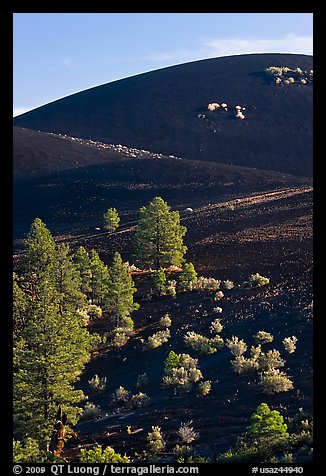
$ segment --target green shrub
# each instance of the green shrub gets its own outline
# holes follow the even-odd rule
[[[155,294],[160,295],[165,294],[167,285],[167,278],[163,268],[159,268],[157,271],[152,274],[152,276],[153,290]]]
[[[256,343],[261,344],[269,343],[273,341],[274,338],[273,335],[267,332],[263,331],[260,331],[254,336]]]
[[[121,454],[115,452],[113,448],[109,446],[103,450],[102,446],[98,445],[94,448],[90,449],[81,449],[80,463],[122,463],[130,463],[130,459],[125,455],[122,456]]]
[[[196,281],[197,277],[197,273],[195,270],[194,265],[190,262],[188,263],[184,263],[182,272],[180,273],[179,278],[179,286],[180,290],[184,290],[184,291],[192,289],[194,281]]]
[[[232,338],[226,340],[226,345],[234,356],[241,356],[247,349],[247,345],[244,340],[240,339],[236,336],[232,336]]]
[[[37,441],[31,438],[25,438],[27,439],[23,442],[17,440],[13,440],[13,463],[42,463],[46,461],[46,452],[39,449],[39,445]]]
[[[148,433],[147,438],[146,436],[148,451],[155,454],[162,452],[162,451],[165,447],[165,443],[161,430],[161,428],[157,426],[152,426],[152,431]]]
[[[256,410],[251,416],[251,424],[248,430],[248,434],[252,440],[257,441],[265,445],[278,443],[289,438],[288,429],[283,417],[278,411],[270,409],[266,403],[261,403]]]
[[[168,373],[171,369],[176,368],[178,368],[182,366],[182,362],[181,364],[182,359],[181,354],[178,354],[173,351],[170,351],[165,361],[165,373]]]

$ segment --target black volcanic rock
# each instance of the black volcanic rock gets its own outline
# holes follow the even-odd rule
[[[253,54],[218,58],[193,62],[162,69],[106,84],[69,96],[14,118],[14,125],[40,131],[51,132],[143,149],[180,156],[186,159],[224,163],[307,176],[312,175],[312,86],[300,84],[275,85],[263,71],[270,66],[286,66],[309,71],[312,67],[312,56],[285,54]],[[228,111],[207,111],[207,105],[212,102],[228,103]],[[236,104],[245,107],[245,120],[237,120],[234,113]]]

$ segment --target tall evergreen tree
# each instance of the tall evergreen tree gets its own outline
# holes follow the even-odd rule
[[[90,258],[89,254],[86,249],[81,245],[74,254],[72,258],[74,264],[78,270],[80,274],[82,282],[82,286],[81,288],[82,292],[86,294],[91,292],[91,282],[92,274],[90,264]]]
[[[116,327],[123,326],[124,321],[127,322],[126,318],[135,310],[139,308],[138,304],[134,302],[133,296],[136,291],[131,275],[128,272],[126,263],[124,263],[120,254],[117,251],[114,255],[112,265],[109,269],[109,283],[107,295],[107,304],[108,308],[116,320]]]
[[[36,218],[32,224],[25,244],[26,251],[24,257],[23,264],[23,268],[30,283],[37,283],[41,277],[43,273],[48,271],[48,267],[52,264],[55,252],[55,244],[51,234],[44,223],[40,218]]]
[[[49,437],[59,403],[68,414],[70,422],[75,423],[78,411],[76,404],[82,400],[83,396],[82,392],[74,389],[73,384],[78,378],[85,364],[89,358],[89,354],[92,344],[92,337],[82,325],[79,318],[69,311],[65,311],[62,317],[60,310],[60,295],[51,281],[45,275],[37,285],[36,294],[25,326],[14,342],[14,410],[16,427],[20,434],[37,439],[40,443]]]
[[[96,304],[102,307],[105,305],[105,302],[108,291],[109,279],[109,273],[108,268],[103,262],[96,251],[93,248],[90,253],[90,262],[91,278],[90,282],[91,288],[91,298],[92,304]]]
[[[140,208],[140,219],[135,231],[134,241],[136,253],[135,253],[137,261],[143,265],[153,266],[157,269],[171,265],[180,266],[184,260],[183,256],[188,248],[183,243],[183,237],[187,231],[185,227],[180,225],[180,216],[178,211],[171,211],[169,205],[160,197],[155,197],[147,207]]]
[[[21,279],[14,275],[14,306],[14,408],[16,435],[34,438],[39,442],[45,441],[51,433],[54,418],[59,404],[68,412],[70,422],[76,422],[78,411],[76,404],[80,402],[83,396],[82,392],[73,387],[89,357],[89,352],[95,341],[84,326],[82,321],[74,311],[86,299],[80,290],[81,283],[79,275],[72,263],[68,246],[62,245],[56,248],[52,236],[40,218],[33,222],[26,244],[26,255],[24,261],[25,274]]]
[[[60,297],[60,309],[62,314],[65,310],[69,310],[73,312],[78,308],[84,307],[87,303],[86,296],[82,291],[82,281],[79,270],[77,268],[73,263],[69,245],[65,244],[61,244],[56,247],[55,253],[55,257],[52,269],[53,277],[55,285]]]

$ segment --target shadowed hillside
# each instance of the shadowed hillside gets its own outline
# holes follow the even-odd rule
[[[276,84],[271,75],[267,75],[264,70],[270,66],[286,66],[292,69],[300,68],[304,71],[312,70],[312,57],[304,55],[278,54],[255,54],[217,58],[189,63],[162,69],[106,84],[67,97],[36,109],[15,118],[14,124],[21,127],[117,144],[190,159],[224,163],[307,176],[312,175],[312,87],[310,83]],[[227,111],[223,108],[208,112],[207,105],[213,102],[228,104]],[[238,119],[235,114],[237,104],[244,109],[244,119]]]
[[[54,229],[61,230],[73,227],[102,226],[102,215],[109,206],[115,206],[129,221],[135,219],[137,211],[142,205],[157,195],[163,196],[176,208],[182,210],[189,206],[195,208],[226,195],[234,195],[256,191],[309,184],[308,178],[294,176],[283,173],[204,161],[191,161],[173,156],[165,156],[137,149],[98,143],[34,131],[14,127],[14,228],[16,236],[26,232],[35,217],[39,216]]]

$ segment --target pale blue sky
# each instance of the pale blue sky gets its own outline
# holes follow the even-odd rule
[[[185,62],[214,57],[251,53],[277,52],[286,53],[313,54],[313,13],[14,13],[14,69],[13,73],[14,85],[14,115],[18,114],[82,90],[129,76]]]

